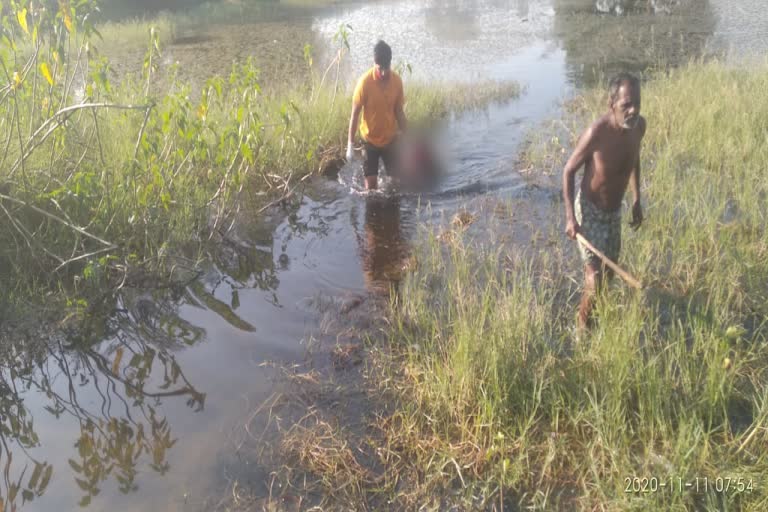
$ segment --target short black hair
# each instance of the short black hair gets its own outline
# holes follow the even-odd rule
[[[618,97],[619,90],[623,84],[627,84],[633,88],[640,89],[640,81],[636,76],[628,72],[621,72],[613,77],[610,81],[609,86],[609,93],[610,101],[614,102]]]
[[[385,42],[383,40],[379,40],[374,47],[374,62],[383,68],[387,69],[391,66],[392,52],[390,46]]]

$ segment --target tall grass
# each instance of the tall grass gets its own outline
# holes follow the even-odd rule
[[[113,55],[125,54],[126,50],[134,49],[140,51],[146,48],[149,33],[152,29],[159,34],[159,43],[164,46],[173,40],[176,35],[178,21],[168,13],[161,13],[149,20],[135,18],[118,22],[112,21],[106,21],[98,25],[98,30],[101,36],[98,40],[92,42],[101,49],[103,53]]]
[[[625,237],[622,261],[651,285],[642,294],[617,285],[600,298],[598,328],[584,340],[574,339],[576,280],[581,280],[579,260],[560,234],[557,245],[515,253],[513,248],[455,240],[447,245],[434,237],[424,244],[418,270],[408,278],[397,302],[390,337],[392,352],[377,381],[402,404],[386,430],[387,446],[395,446],[402,473],[413,485],[392,490],[396,500],[452,495],[469,508],[525,507],[540,510],[765,510],[768,505],[768,460],[765,449],[768,438],[768,364],[766,292],[768,281],[768,244],[765,233],[768,156],[765,114],[768,109],[768,67],[733,67],[715,62],[692,64],[651,81],[643,88],[643,109],[649,128],[643,151],[643,188],[647,219],[639,234]],[[573,134],[605,109],[603,91],[587,92],[569,122]],[[562,204],[553,204],[552,225],[539,228],[551,238],[560,222]],[[640,491],[632,490],[633,477],[642,478]]]

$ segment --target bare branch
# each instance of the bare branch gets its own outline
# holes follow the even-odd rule
[[[75,257],[74,257],[62,262],[62,263],[53,270],[56,272],[65,266],[70,264],[76,261],[84,259],[114,250],[114,247],[107,247],[102,249],[85,254]]]
[[[151,103],[146,109],[146,110],[143,122],[137,138],[133,159],[136,160],[138,153],[140,145],[141,140],[149,118],[153,106]]]

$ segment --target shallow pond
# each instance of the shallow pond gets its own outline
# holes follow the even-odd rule
[[[396,61],[411,64],[414,79],[443,81],[516,80],[525,87],[520,99],[448,120],[438,136],[444,147],[448,173],[437,189],[421,195],[395,194],[387,189],[374,195],[361,194],[360,174],[353,164],[344,167],[336,178],[314,178],[299,204],[242,222],[200,280],[179,291],[125,294],[107,332],[95,333],[95,339],[36,344],[20,339],[19,347],[38,347],[27,353],[13,353],[13,346],[6,347],[1,370],[0,463],[4,469],[0,491],[3,507],[21,510],[133,510],[209,510],[216,506],[237,479],[257,492],[267,492],[269,467],[260,467],[253,448],[261,433],[254,411],[286,390],[286,367],[334,372],[333,347],[343,345],[376,322],[381,310],[376,299],[398,280],[421,229],[447,223],[460,208],[492,199],[512,202],[517,214],[509,224],[510,234],[525,243],[525,228],[559,207],[557,181],[532,184],[519,172],[518,155],[523,138],[541,121],[559,116],[561,101],[617,69],[643,70],[649,66],[673,66],[693,56],[722,51],[737,55],[764,52],[768,47],[768,16],[760,0],[457,0],[346,3],[322,8],[277,10],[266,20],[245,2],[230,1],[185,15],[183,26],[165,50],[166,58],[199,77],[227,70],[232,61],[267,52],[266,46],[273,45],[275,55],[300,66],[305,34],[317,45],[330,41],[342,22],[352,27],[344,79],[350,81],[369,65],[371,44],[381,36],[392,44]]]

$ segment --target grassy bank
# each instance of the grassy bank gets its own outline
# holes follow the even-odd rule
[[[447,252],[438,249],[436,240],[426,248],[427,256],[402,292],[391,334],[391,379],[384,379],[403,405],[387,435],[398,446],[397,455],[410,460],[424,497],[458,488],[462,497],[481,496],[487,504],[532,506],[537,509],[664,510],[764,510],[768,504],[768,475],[767,328],[768,245],[765,236],[768,154],[764,113],[768,105],[768,66],[732,68],[716,63],[694,64],[648,83],[643,90],[643,109],[650,125],[643,153],[646,223],[638,235],[626,237],[622,261],[651,285],[641,294],[616,286],[601,304],[599,326],[589,339],[577,343],[569,332],[574,320],[576,286],[566,278],[580,279],[578,259],[568,247],[522,252],[459,242]],[[570,131],[575,134],[604,109],[604,93],[587,93],[574,108]],[[553,204],[553,223],[559,224],[562,204]],[[640,482],[640,491],[631,477],[659,478]]]
[[[87,21],[92,5],[54,12],[20,9],[5,29],[1,58],[7,82],[0,90],[0,126],[4,126],[0,156],[2,163],[0,214],[5,219],[0,229],[2,280],[5,301],[31,300],[38,303],[46,292],[83,307],[117,287],[184,280],[194,266],[198,248],[227,231],[237,210],[245,206],[256,211],[298,191],[301,179],[339,161],[346,136],[350,92],[329,79],[322,81],[317,70],[307,65],[306,78],[282,90],[262,89],[259,71],[250,61],[234,66],[229,75],[202,79],[194,86],[179,79],[156,80],[161,67],[159,34],[148,40],[143,69],[111,84],[110,63],[89,45],[95,30]],[[451,111],[516,95],[517,87],[489,84],[470,95],[464,87],[430,88],[409,83],[407,111],[416,123],[438,118]],[[40,48],[30,55],[24,48]]]

